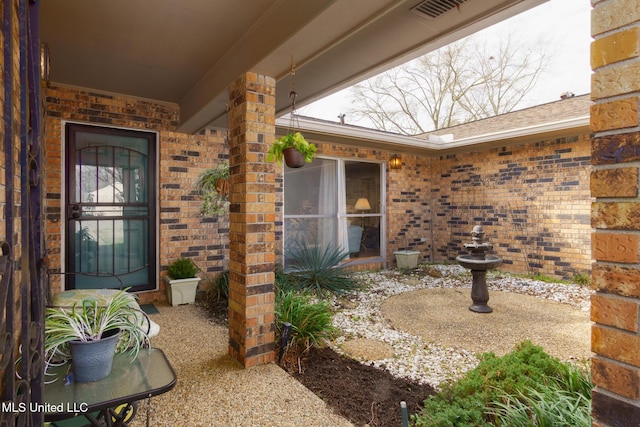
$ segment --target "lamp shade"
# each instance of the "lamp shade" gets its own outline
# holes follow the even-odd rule
[[[360,198],[356,201],[355,206],[355,210],[370,210],[371,208],[370,204],[367,198]]]

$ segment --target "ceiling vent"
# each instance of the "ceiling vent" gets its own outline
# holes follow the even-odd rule
[[[411,11],[416,14],[422,17],[436,18],[441,15],[455,8],[457,8],[468,0],[426,0],[414,7]]]

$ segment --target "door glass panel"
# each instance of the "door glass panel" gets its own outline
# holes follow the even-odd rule
[[[73,186],[67,193],[75,197],[70,198],[68,212],[69,229],[76,235],[71,239],[67,256],[67,271],[84,274],[76,274],[72,283],[79,289],[130,286],[137,290],[155,288],[155,275],[153,267],[154,234],[151,230],[153,209],[151,205],[153,188],[150,184],[150,157],[153,139],[146,133],[140,137],[135,136],[141,132],[113,130],[114,135],[102,129],[96,132],[80,130],[72,133],[69,147],[70,167],[69,183]]]
[[[369,257],[381,255],[380,246],[381,214],[382,210],[381,195],[381,165],[376,163],[345,161],[345,176],[346,210],[349,224],[348,229],[350,235],[349,251],[352,257]]]

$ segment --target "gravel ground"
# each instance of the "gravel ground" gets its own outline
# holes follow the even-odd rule
[[[360,279],[368,285],[367,291],[343,298],[332,301],[338,311],[333,323],[345,333],[331,345],[336,351],[359,359],[364,363],[387,370],[394,375],[438,387],[444,381],[457,378],[477,365],[479,354],[488,351],[503,354],[513,349],[514,345],[526,338],[543,347],[548,353],[565,360],[581,363],[590,357],[590,325],[589,314],[591,290],[587,287],[568,284],[549,283],[490,272],[487,279],[490,297],[489,304],[495,311],[489,315],[469,312],[471,273],[457,265],[435,265],[406,275],[396,270],[361,274]]]
[[[469,316],[465,307],[470,303],[471,275],[459,265],[429,267],[410,274],[393,271],[359,274],[360,279],[369,285],[367,291],[332,301],[337,311],[333,323],[345,333],[329,345],[340,353],[347,353],[367,364],[387,370],[394,375],[438,387],[443,381],[459,377],[478,363],[477,352],[472,347],[479,331],[469,329],[480,318],[491,324],[511,303],[526,295],[537,298],[535,305],[546,304],[545,300],[557,302],[539,313],[526,311],[534,305],[531,300],[520,305],[516,318],[507,317],[508,329],[518,329],[521,320],[530,316],[536,321],[524,329],[528,331],[543,323],[544,312],[555,312],[554,326],[538,327],[542,332],[556,337],[543,347],[552,354],[563,344],[552,332],[574,328],[567,326],[567,319],[576,316],[589,326],[589,289],[575,285],[552,284],[489,273],[490,304],[496,310],[491,314],[472,314],[472,320],[464,319],[462,325],[445,319],[437,328],[433,319],[422,318],[427,314],[442,318],[455,312]],[[332,411],[324,402],[275,364],[245,370],[227,355],[228,332],[226,327],[213,322],[204,310],[195,306],[158,306],[160,313],[151,316],[161,327],[160,335],[154,338],[152,344],[164,350],[178,375],[178,383],[172,391],[151,399],[151,410],[147,412],[147,401],[142,401],[132,427],[158,426],[348,426],[352,424]],[[577,339],[588,347],[590,338],[588,329],[577,334]],[[459,301],[463,308],[452,308],[451,302],[457,295],[466,295]],[[450,335],[455,345],[444,345],[439,339]],[[428,309],[426,304],[435,301],[433,291],[444,297]],[[588,351],[567,359],[580,360],[589,357]],[[502,340],[507,334],[497,333],[491,338],[497,342]],[[436,338],[426,336],[425,330],[437,330]],[[506,294],[505,306],[497,295]],[[430,325],[418,331],[415,325]],[[417,308],[409,309],[408,304],[417,304]]]
[[[148,425],[153,427],[184,426],[194,427],[229,426],[255,427],[262,426],[307,426],[328,427],[353,426],[350,422],[335,414],[323,401],[275,364],[246,369],[227,355],[228,331],[226,327],[213,322],[208,313],[201,308],[191,305],[176,306],[158,306],[160,313],[151,316],[161,327],[159,335],[152,340],[152,345],[163,350],[172,364],[178,379],[176,386],[169,392],[152,398]],[[138,412],[131,427],[147,426],[147,401],[140,401]]]

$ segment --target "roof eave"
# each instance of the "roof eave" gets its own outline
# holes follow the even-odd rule
[[[388,151],[430,155],[469,151],[507,145],[521,144],[550,137],[561,137],[578,132],[589,132],[589,115],[569,119],[502,131],[455,140],[448,142],[434,142],[421,138],[397,134],[305,118],[296,118],[296,126],[305,136],[308,140],[316,142],[387,150]],[[290,117],[283,117],[276,120],[277,134],[285,134],[290,127]]]

